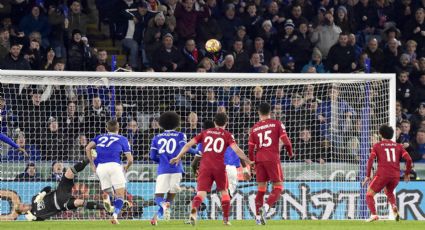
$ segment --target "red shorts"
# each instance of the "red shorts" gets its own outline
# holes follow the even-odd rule
[[[375,192],[375,193],[379,193],[381,190],[385,188],[389,193],[393,193],[394,190],[397,186],[399,182],[400,178],[398,177],[387,177],[375,176],[371,183],[370,184],[369,188]]]
[[[224,164],[223,167],[217,168],[210,168],[200,169],[199,174],[197,180],[197,191],[203,191],[210,192],[213,182],[215,181],[217,189],[217,191],[227,190],[228,188],[228,183],[226,171]]]
[[[268,161],[264,161],[266,162],[255,162],[256,180],[258,182],[269,182],[267,181],[276,182],[283,182],[283,173],[280,162]]]

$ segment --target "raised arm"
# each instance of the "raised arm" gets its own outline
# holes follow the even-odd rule
[[[374,150],[372,150],[370,154],[369,158],[367,162],[366,177],[370,178],[373,164],[374,162],[375,157],[376,159],[376,154]]]
[[[127,172],[129,168],[130,168],[133,163],[133,157],[131,153],[132,152],[126,152],[125,154],[127,162],[127,163],[124,167],[125,172]]]
[[[86,147],[86,155],[90,163],[91,168],[93,172],[96,172],[96,168],[94,164],[92,153],[92,150],[95,148],[96,144],[95,142],[91,141]]]
[[[243,149],[242,151],[236,143],[235,143],[230,146],[233,150],[239,157],[243,162],[244,160],[246,164],[250,164],[250,165],[254,163],[244,154]]]
[[[188,151],[192,146],[197,144],[197,142],[194,137],[192,140],[185,144],[179,153],[176,157],[170,160],[170,164],[177,164],[186,152],[188,152]]]

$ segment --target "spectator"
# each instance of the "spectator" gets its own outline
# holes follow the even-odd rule
[[[379,72],[383,72],[384,71],[385,61],[385,57],[383,52],[378,46],[378,40],[375,38],[371,38],[368,43],[367,47],[365,50],[365,51],[368,55],[370,57],[371,67],[375,69],[375,70]]]
[[[425,43],[425,38],[423,35],[425,32],[425,12],[424,8],[418,8],[415,13],[415,16],[414,20],[413,17],[410,22],[404,27],[405,31],[403,33],[405,39],[410,40],[410,39],[416,41],[418,45],[420,48],[418,51],[419,55],[422,56],[424,55]]]
[[[10,40],[10,35],[9,31],[5,28],[0,28],[0,63],[3,63],[3,61],[6,56],[9,52],[11,43]]]
[[[402,143],[402,144],[406,143],[410,143],[411,139],[411,125],[409,121],[407,120],[403,120],[400,125],[400,135],[398,139],[397,140],[398,143]]]
[[[355,28],[354,23],[348,15],[348,12],[346,7],[342,5],[337,8],[337,16],[335,19],[335,24],[340,27],[342,32],[348,34],[353,33],[355,32]]]
[[[314,48],[312,53],[312,57],[310,61],[305,65],[303,67],[301,71],[303,73],[307,73],[310,68],[314,68],[315,69],[315,73],[326,73],[325,67],[322,61],[322,55],[319,49],[315,48]]]
[[[401,71],[406,71],[410,73],[412,73],[414,69],[413,66],[410,61],[410,56],[407,54],[403,53],[400,57],[400,59],[398,63],[395,67],[395,72],[398,73],[403,72]]]
[[[60,161],[53,161],[52,163],[51,174],[51,178],[49,178],[53,181],[60,182],[62,178],[64,171],[63,163]]]
[[[289,17],[293,22],[297,28],[303,23],[308,20],[303,16],[302,8],[300,4],[295,3],[290,6],[291,9],[290,10],[291,15]]]
[[[410,60],[413,65],[416,68],[414,69],[419,69],[418,63],[416,50],[417,48],[417,43],[413,40],[408,40],[406,43],[406,49],[405,53],[409,55],[410,56]]]
[[[243,133],[244,131],[248,131],[252,126],[256,120],[256,116],[257,117],[255,113],[252,109],[252,105],[251,100],[250,100],[246,98],[244,99],[243,99],[241,108],[239,112],[236,116],[234,116],[233,120],[230,124],[233,126],[232,133]]]
[[[263,49],[267,50],[269,52],[272,50],[275,45],[275,42],[277,33],[276,29],[272,27],[272,24],[270,20],[265,20],[264,22],[263,20],[262,26],[259,31],[258,36],[255,40],[254,47],[254,52],[256,51],[257,47],[257,40],[258,38],[262,38],[263,40]]]
[[[40,152],[36,146],[37,145],[30,144],[26,142],[25,133],[20,131],[19,130],[15,141],[19,146],[21,148],[25,149],[26,153],[27,154],[25,154],[21,152],[17,149],[10,149],[7,154],[7,160],[10,161],[24,161],[28,160],[33,161],[38,161],[42,159],[41,156]]]
[[[338,37],[341,32],[341,30],[338,26],[334,24],[334,18],[331,12],[326,12],[324,22],[324,24],[318,26],[312,31],[311,42],[321,51],[323,59],[326,59],[330,48],[338,41]]]
[[[284,10],[281,8],[279,8],[279,4],[275,1],[270,1],[270,2],[267,7],[267,10],[263,15],[264,20],[271,20],[273,27],[277,29],[277,31],[281,31],[283,28],[284,23],[286,19],[285,16]]]
[[[103,65],[105,67],[106,71],[111,71],[112,69],[110,64],[108,64],[108,54],[106,50],[105,49],[102,49],[98,50],[96,58],[97,60],[96,66],[101,65]],[[132,68],[135,68],[137,69],[137,65],[134,67],[132,65]],[[137,49],[136,50],[137,52]]]
[[[209,119],[213,118],[217,111],[217,108],[219,104],[216,97],[216,93],[214,90],[214,88],[208,88],[207,90],[205,99],[203,100],[201,108],[203,109],[201,115],[203,119]]]
[[[214,62],[209,58],[207,57],[203,57],[198,66],[199,67],[203,68],[207,72],[215,72],[216,67]]]
[[[179,50],[175,47],[174,46],[173,41],[173,37],[170,33],[166,33],[168,34],[165,34],[162,40],[163,40],[163,44],[157,52],[153,59],[153,68],[154,68],[156,72],[175,72],[180,70],[183,66],[183,61],[182,55]]]
[[[47,128],[44,131],[41,137],[41,141],[40,145],[42,153],[42,160],[54,161],[61,160],[67,160],[68,154],[68,150],[63,148],[65,146],[66,142],[65,136],[62,129],[59,127],[59,123],[56,118],[50,117],[47,124]]]
[[[148,61],[148,62],[152,62],[152,64],[156,64],[153,61],[153,57],[158,55],[154,55],[154,54],[161,46],[161,38],[168,33],[172,34],[170,29],[169,29],[167,23],[166,25],[165,16],[161,13],[159,13],[155,15],[155,17],[148,23],[148,27],[145,32],[144,37],[144,41],[146,54]]]
[[[31,93],[31,100],[25,100],[21,102],[18,115],[19,121],[19,126],[24,132],[28,134],[29,139],[32,140],[30,144],[34,144],[40,137],[44,128],[43,124],[47,121],[49,117],[55,115],[54,111],[50,110],[48,103],[41,100],[43,92],[40,90],[34,89]]]
[[[58,58],[65,58],[66,56],[65,42],[64,37],[65,37],[66,41],[68,36],[67,32],[68,33],[65,29],[65,19],[64,10],[60,9],[59,5],[53,4],[52,4],[48,6],[48,22],[51,28],[51,31],[49,36],[50,44]],[[68,25],[69,27],[69,20],[67,20]]]
[[[41,64],[40,69],[43,70],[54,70],[54,65],[56,62],[55,57],[56,59],[55,50],[51,47],[49,47],[46,52],[46,56],[45,54],[43,60],[41,60]]]
[[[402,71],[402,72],[398,74],[398,76],[396,84],[397,92],[396,96],[397,100],[399,100],[407,110],[408,111],[413,111],[412,104],[415,93],[413,84],[410,82],[409,77],[409,72],[405,71]]]
[[[193,138],[199,133],[200,133],[201,129],[200,123],[198,121],[198,115],[194,112],[190,112],[186,120],[186,124],[184,128],[182,128],[182,132],[186,135],[189,140]]]
[[[414,140],[410,143],[408,148],[406,149],[414,162],[425,162],[425,130],[423,129],[419,129],[416,134],[416,136]]]
[[[358,60],[360,56],[360,55],[363,51],[363,48],[357,43],[357,39],[355,35],[351,33],[351,34],[348,35],[348,44],[354,48],[355,56],[356,60]]]
[[[236,33],[233,41],[237,41],[238,40],[242,41],[244,49],[248,51],[252,51],[253,47],[253,42],[249,35],[248,35],[246,31],[246,27],[244,26],[240,26],[236,29]],[[255,38],[254,36],[253,38]]]
[[[284,56],[288,55],[293,56],[297,51],[298,53],[297,47],[294,45],[297,43],[295,43],[298,38],[297,34],[295,32],[295,26],[293,22],[290,19],[285,22],[284,27],[284,32],[283,36],[279,39],[279,49],[278,54],[283,57]]]
[[[68,143],[73,143],[72,140],[75,140],[82,126],[81,122],[82,122],[84,118],[78,115],[77,108],[75,102],[69,101],[67,107],[66,112],[61,116],[62,120],[61,120],[60,124],[63,128],[63,133],[65,134],[66,138],[68,141]]]
[[[197,40],[196,40],[198,44],[203,45],[210,39],[213,39],[222,40],[223,36],[222,30],[218,23],[216,19],[212,17],[204,17],[197,25],[197,37],[196,35]],[[195,39],[193,38],[194,39],[189,39],[191,40]]]
[[[246,8],[246,12],[242,15],[242,21],[243,27],[246,32],[248,36],[252,38],[257,37],[257,31],[259,31],[259,29],[263,22],[263,20],[262,16],[258,14],[257,6],[253,3],[248,3]]]
[[[277,104],[281,105],[285,110],[286,108],[286,107],[290,105],[290,98],[287,96],[283,87],[279,87],[275,89],[275,94],[272,98],[272,105],[277,105]]]
[[[81,3],[77,0],[73,0],[70,6],[70,11],[71,9],[69,16],[65,20],[65,24],[69,24],[67,30],[73,33],[68,35],[72,40],[72,37],[74,37],[74,35],[73,31],[76,30],[80,31],[80,34],[86,36],[87,34],[87,30],[88,18],[85,13],[84,14],[81,10]]]
[[[235,65],[235,71],[238,72],[245,72],[250,68],[248,67],[249,61],[249,56],[247,52],[244,48],[244,44],[242,40],[235,40],[233,43],[233,48],[231,53],[234,57],[235,61],[234,67]]]
[[[133,50],[137,45],[142,53],[142,62],[147,65],[148,61],[146,57],[146,53],[144,41],[144,36],[149,24],[150,20],[155,17],[155,13],[148,11],[147,6],[148,8],[146,1],[141,1],[137,7],[137,12],[135,13],[135,17],[134,21],[135,25],[134,33],[132,39],[134,40],[130,40],[130,37],[121,43],[124,49],[130,50],[130,56],[134,55],[137,50]],[[135,55],[132,59],[134,60]]]
[[[250,63],[249,72],[255,73],[259,73],[262,66],[261,62],[261,58],[259,54],[257,53],[252,53],[251,56]]]
[[[29,63],[24,57],[20,55],[21,53],[21,45],[19,44],[12,44],[9,50],[9,54],[6,56],[1,64],[1,69],[18,70],[30,70],[31,68]]]
[[[223,17],[219,20],[219,24],[222,30],[223,36],[222,44],[224,49],[229,49],[233,40],[233,36],[235,33],[237,28],[242,25],[242,22],[235,12],[235,5],[231,3],[225,6],[225,8],[224,17]]]
[[[70,155],[68,160],[77,161],[81,161],[85,159],[86,157],[85,149],[89,141],[88,140],[85,134],[81,134],[81,131],[80,133],[76,139],[72,142],[72,147],[70,150],[72,151],[72,155]]]
[[[308,28],[307,21],[304,21],[300,23],[298,27],[297,38],[295,42],[295,46],[297,50],[298,51],[294,53],[295,64],[296,68],[296,72],[300,72],[302,68],[305,64],[309,62],[312,53],[313,47],[313,46],[310,40],[310,34],[308,30]]]
[[[174,13],[176,20],[176,31],[181,41],[185,41],[189,39],[192,39],[196,37],[196,27],[199,22],[204,18],[210,16],[210,11],[206,4],[199,12],[195,8],[195,0],[183,0],[182,2],[177,3]]]
[[[26,167],[23,173],[17,175],[15,179],[15,181],[39,181],[41,180],[41,176],[37,171],[37,169],[35,163],[31,162],[27,163]]]
[[[348,73],[352,72],[357,68],[356,63],[354,49],[353,47],[348,45],[348,35],[344,33],[340,33],[338,43],[331,47],[327,61],[327,67],[331,72],[338,73]]]
[[[149,124],[148,129],[144,130],[142,133],[142,139],[141,137],[142,142],[142,146],[140,147],[141,151],[138,153],[149,153],[150,147],[150,142],[157,133],[158,135],[161,131],[158,120],[158,117],[152,117],[150,118],[149,119]],[[142,159],[145,161],[149,161],[148,158],[147,154],[145,158],[145,155]]]
[[[183,46],[182,52],[184,59],[184,64],[181,69],[184,72],[194,72],[203,56],[201,52],[197,49],[195,42],[196,41],[192,39],[188,39],[190,40],[187,40],[184,47]]]
[[[126,126],[124,133],[125,135],[128,139],[132,147],[132,155],[134,156],[135,160],[144,160],[144,153],[142,148],[143,136],[141,131],[136,120],[132,119],[127,122],[129,123],[125,123],[125,128]]]
[[[398,44],[399,44],[399,41],[398,41],[394,38],[390,39],[389,39],[384,50],[385,64],[384,72],[392,73],[396,71],[396,68],[395,68],[398,64],[402,53],[401,49]]]
[[[50,33],[50,25],[49,25],[47,17],[42,14],[39,6],[33,6],[31,9],[31,13],[22,18],[19,25],[21,31],[28,35],[33,32],[39,32],[41,35],[42,41],[41,45],[44,47],[48,47],[50,45],[48,36]]]
[[[311,130],[307,128],[302,128],[299,132],[298,136],[294,141],[294,149],[299,152],[295,152],[298,159],[308,164],[312,164],[313,162],[323,164],[325,163],[325,152],[322,147],[321,142],[317,137],[312,135]]]
[[[375,34],[377,33],[376,28],[377,30],[379,19],[378,21],[378,16],[376,7],[368,0],[361,0],[356,4],[355,8],[355,12],[356,12],[355,18],[357,27],[357,30],[361,31],[361,35],[364,40],[362,41],[368,41],[370,36]]]
[[[231,73],[236,72],[234,64],[234,57],[230,54],[229,54],[225,56],[225,61],[224,59],[223,66],[219,68],[218,68],[217,72],[227,73]]]
[[[290,73],[294,73],[295,71],[296,66],[295,65],[295,61],[293,57],[288,55],[283,58],[283,65],[287,72]]]
[[[44,54],[44,50],[41,50],[39,42],[36,40],[31,40],[30,42],[30,46],[29,48],[24,55],[24,58],[29,61],[31,69],[34,70],[40,70],[41,66],[42,56]]]
[[[279,56],[273,56],[275,57],[271,58],[269,66],[269,73],[284,73],[286,72],[282,65],[281,61],[280,60]]]
[[[410,115],[406,113],[403,107],[402,106],[401,102],[397,100],[396,103],[396,119],[397,125],[400,125],[403,120],[407,120],[410,119]]]
[[[95,95],[92,99],[92,103],[88,110],[86,115],[85,117],[87,118],[85,122],[86,131],[89,135],[89,137],[93,137],[98,134],[104,132],[104,126],[105,122],[109,119],[109,112],[102,103],[102,102],[101,98],[97,95]]]
[[[68,50],[68,55],[67,62],[68,70],[75,71],[82,71],[89,70],[90,68],[90,58],[91,54],[89,49],[88,49],[87,45],[85,45],[82,39],[82,35],[80,30],[76,29],[72,31],[72,35]]]

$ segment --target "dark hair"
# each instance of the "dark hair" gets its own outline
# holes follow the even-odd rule
[[[159,118],[159,124],[163,129],[168,130],[172,130],[177,128],[180,124],[180,117],[176,112],[172,111],[169,111],[162,113]]]
[[[214,122],[211,120],[204,120],[203,125],[203,127],[201,127],[205,130],[208,129],[213,128],[215,127]]]
[[[113,119],[111,120],[109,120],[106,125],[106,127],[107,131],[112,132],[118,132],[119,130],[119,124],[117,120]]]
[[[380,126],[379,131],[380,135],[385,139],[390,139],[392,138],[394,134],[394,129],[390,126],[385,124]]]
[[[266,115],[270,114],[271,110],[271,105],[267,103],[260,103],[258,107],[258,112],[259,110],[260,115]]]
[[[228,116],[224,113],[217,113],[214,118],[214,123],[218,126],[222,126],[226,125],[226,124],[228,121]]]

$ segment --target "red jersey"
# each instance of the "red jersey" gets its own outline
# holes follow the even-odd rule
[[[410,174],[411,164],[411,159],[409,155],[402,145],[395,142],[391,140],[383,140],[373,145],[368,162],[367,167],[367,177],[370,177],[374,158],[377,158],[378,165],[377,169],[376,176],[385,177],[400,177],[400,161],[402,157],[406,160],[406,174]]]
[[[255,162],[272,161],[276,161],[280,162],[280,147],[279,140],[283,141],[288,152],[289,156],[292,156],[292,149],[291,144],[287,136],[285,128],[281,121],[269,119],[257,122],[251,129],[249,139],[249,148],[250,146],[249,155],[251,160],[254,160],[253,154],[253,150],[256,150],[255,157]]]
[[[202,143],[202,157],[201,164],[203,165],[216,166],[214,165],[220,166],[224,166],[224,156],[225,152],[228,147],[233,145],[235,142],[233,135],[229,132],[221,128],[211,128],[203,131],[194,138],[197,143]]]

